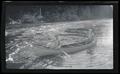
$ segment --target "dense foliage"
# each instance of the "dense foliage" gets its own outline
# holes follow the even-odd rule
[[[54,22],[69,21],[75,21],[87,19],[92,19],[107,18],[111,18],[113,13],[112,10],[113,10],[111,6],[109,5],[43,5],[39,6],[12,6],[6,7],[6,14],[7,18],[5,19],[9,22],[10,20],[8,19],[12,18],[13,20],[17,20],[19,19],[23,21],[21,22],[27,22],[24,20],[28,20],[32,22],[38,22],[36,21],[44,22],[42,21],[47,22]]]

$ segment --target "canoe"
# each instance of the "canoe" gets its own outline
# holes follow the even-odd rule
[[[80,52],[80,51],[88,49],[88,50],[95,46],[96,42],[95,38],[94,40],[82,45],[78,44],[77,46],[77,44],[69,46],[65,45],[67,46],[62,46],[60,49],[60,50],[51,49],[47,49],[47,48],[41,46],[37,47],[29,48],[30,52],[31,51],[37,56],[43,56],[50,55],[59,54],[63,52],[59,51],[62,50],[69,54],[74,54],[72,53]],[[35,51],[33,51],[33,50],[34,50]]]
[[[87,39],[84,40],[80,42],[66,45],[62,45],[61,48],[57,49],[53,49],[41,46],[29,47],[24,48],[23,50],[29,51],[30,52],[31,51],[34,55],[39,56],[43,56],[57,54],[63,53],[59,50],[61,50],[65,51],[65,52],[70,54],[81,51],[82,50],[89,49],[95,46],[96,44],[96,39],[93,31],[89,32],[89,30],[87,29],[83,29],[82,30],[87,31],[86,34]],[[71,33],[74,32],[76,29],[72,29],[72,31],[72,32],[66,34],[59,34],[62,35],[68,36],[67,35],[69,36],[70,35],[75,35],[75,33]],[[81,30],[81,29],[79,29],[77,30]],[[76,34],[77,36],[78,34],[79,33]],[[28,49],[30,50],[25,50]],[[84,35],[85,37],[85,34]]]

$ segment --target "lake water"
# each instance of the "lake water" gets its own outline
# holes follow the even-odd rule
[[[83,51],[73,54],[69,54],[69,56],[62,56],[62,60],[61,58],[56,59],[59,61],[60,61],[61,65],[57,66],[49,65],[48,64],[47,69],[113,69],[113,19],[103,19],[101,20],[90,20],[82,21],[68,22],[64,22],[52,23],[51,27],[55,28],[59,28],[60,27],[64,29],[66,27],[73,28],[77,28],[75,27],[80,28],[84,27],[87,28],[92,28],[95,32],[96,40],[97,38],[96,47],[95,45],[92,49],[92,54],[87,51],[88,50]],[[31,29],[29,28],[24,28],[26,29],[12,30],[6,30],[6,32],[11,33],[15,32],[19,31],[18,32],[22,30],[27,31],[27,29]],[[36,68],[40,69],[42,67],[37,66]],[[7,58],[8,56],[10,52],[9,52],[7,52]],[[35,65],[39,65],[39,61],[38,63]],[[15,51],[16,47],[15,49],[11,51]],[[34,27],[33,29],[35,29]],[[9,63],[8,65],[10,65]],[[32,66],[31,68],[33,68]],[[61,31],[62,33],[62,30]],[[11,40],[12,42],[12,39]],[[89,51],[89,48],[88,49]],[[17,64],[16,65],[17,67]]]

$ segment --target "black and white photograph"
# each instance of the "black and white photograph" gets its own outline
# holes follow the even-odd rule
[[[8,69],[27,69],[29,70],[34,69],[32,70],[39,69],[51,69],[55,70],[68,69],[113,69],[113,16],[113,5],[60,5],[44,5],[40,4],[42,5],[11,5],[6,6],[5,11],[5,53],[6,59],[5,57],[6,67]]]

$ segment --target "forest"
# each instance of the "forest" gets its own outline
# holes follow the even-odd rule
[[[40,5],[38,6],[6,6],[6,23],[8,23],[12,20],[17,21],[19,20],[23,22],[39,22],[37,21],[42,22],[57,22],[72,21],[77,21],[84,20],[95,19],[108,18],[112,18],[113,16],[113,9],[111,5]]]

